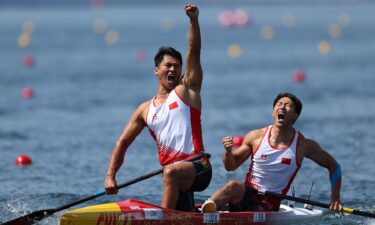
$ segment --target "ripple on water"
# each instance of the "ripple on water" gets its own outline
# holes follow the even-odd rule
[[[29,138],[28,135],[26,135],[22,133],[15,131],[3,132],[5,131],[0,131],[0,139],[17,140],[27,140]]]

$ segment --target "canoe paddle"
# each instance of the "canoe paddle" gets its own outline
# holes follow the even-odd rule
[[[88,196],[65,205],[56,208],[43,210],[39,210],[23,216],[14,219],[6,222],[0,225],[30,225],[35,223],[55,213],[71,207],[79,204],[96,198],[105,195],[105,190],[101,190],[94,194],[95,195]],[[118,189],[120,189],[131,185],[162,173],[164,169],[164,167],[160,169],[139,177],[118,185]],[[204,157],[210,158],[210,154],[202,152],[196,156],[184,161],[194,161]]]
[[[305,199],[300,198],[292,196],[285,195],[277,193],[262,190],[258,190],[258,193],[264,195],[268,195],[279,198],[307,204],[324,208],[329,209],[330,207],[330,205],[325,203],[322,203]],[[362,211],[350,208],[346,208],[344,207],[342,211],[343,212],[345,213],[358,215],[373,218],[375,218],[375,214],[373,213]]]

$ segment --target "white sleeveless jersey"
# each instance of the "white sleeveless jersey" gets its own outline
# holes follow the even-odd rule
[[[174,162],[183,160],[204,150],[201,127],[201,111],[190,106],[183,102],[182,98],[173,90],[172,90],[165,102],[157,107],[154,105],[155,96],[151,101],[147,115],[147,119],[146,123],[152,136],[157,144],[160,164],[163,166],[170,164]]]
[[[279,149],[272,147],[269,141],[272,126],[268,126],[266,131],[258,147],[253,155],[249,169],[245,179],[245,183],[246,187],[250,187],[256,189],[261,189],[282,194],[286,194],[288,191],[292,182],[296,175],[300,167],[297,163],[297,147],[300,134],[297,130],[294,134],[292,142],[289,146]]]

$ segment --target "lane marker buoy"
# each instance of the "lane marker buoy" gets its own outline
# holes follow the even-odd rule
[[[16,164],[14,165],[21,166],[27,166],[32,164],[32,160],[31,159],[28,155],[22,154],[18,156],[17,157],[14,162]]]
[[[22,91],[22,97],[25,99],[30,99],[34,96],[34,92],[33,89],[29,88],[24,88]]]
[[[305,74],[303,70],[296,70],[293,75],[294,79],[295,82],[298,83],[302,83],[304,82],[306,77],[305,78]]]
[[[241,146],[244,139],[244,137],[240,136],[233,136],[233,145],[236,149],[237,148]]]

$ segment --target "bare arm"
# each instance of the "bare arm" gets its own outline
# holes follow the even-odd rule
[[[125,127],[119,138],[116,143],[111,155],[109,164],[106,175],[105,184],[105,189],[107,194],[115,194],[118,192],[116,179],[115,178],[117,172],[120,168],[124,162],[125,154],[127,149],[134,140],[140,133],[146,125],[143,115],[148,104],[147,102],[141,105],[135,110],[128,123]]]
[[[252,131],[250,132],[245,136],[243,141],[241,145],[238,149],[233,152],[232,153],[233,143],[233,138],[231,137],[225,137],[221,140],[224,146],[226,151],[225,151],[223,159],[224,165],[227,171],[231,171],[235,170],[246,161],[249,157],[249,156],[253,154],[253,145],[256,141],[259,135],[259,130],[255,130],[257,131]]]
[[[319,165],[325,168],[329,171],[329,177],[333,176],[336,170],[338,165],[335,159],[327,152],[321,148],[319,144],[312,140],[308,139],[304,139],[302,142],[303,155],[317,163]],[[341,180],[341,175],[338,180],[333,184],[331,196],[331,202],[330,209],[332,210],[341,211],[343,206],[342,205],[340,198]]]
[[[189,48],[186,57],[186,69],[185,74],[183,80],[183,84],[187,86],[189,90],[192,89],[196,92],[200,93],[202,83],[203,75],[200,59],[201,43],[201,38],[199,20],[198,21],[199,11],[196,5],[185,5],[185,11],[190,19],[189,36]]]

